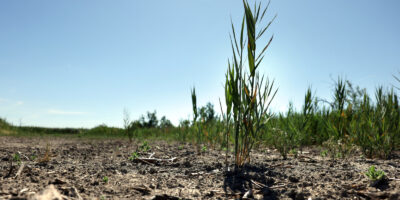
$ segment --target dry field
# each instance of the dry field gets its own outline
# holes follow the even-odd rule
[[[356,156],[345,159],[333,160],[326,157],[321,157],[319,149],[308,149],[296,158],[292,156],[284,161],[276,151],[266,149],[262,152],[253,152],[251,166],[246,167],[242,173],[234,173],[225,167],[225,153],[218,150],[208,149],[199,153],[189,144],[170,143],[159,141],[149,142],[150,151],[139,154],[135,160],[128,160],[131,153],[137,151],[140,144],[130,144],[124,140],[91,140],[83,139],[8,137],[0,137],[0,199],[39,199],[46,194],[61,199],[238,199],[366,199],[400,199],[400,161],[399,154],[390,160],[371,160]],[[372,187],[369,180],[364,174],[371,165],[375,165],[379,169],[384,171],[388,178]],[[14,157],[17,153],[21,156],[18,160]]]

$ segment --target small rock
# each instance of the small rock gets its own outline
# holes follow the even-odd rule
[[[115,194],[115,191],[111,188],[106,188],[105,187],[104,192],[110,194]]]
[[[56,178],[55,180],[50,183],[56,185],[65,184],[66,182],[66,181]]]
[[[303,182],[299,185],[303,185],[301,186],[304,187],[313,186],[313,183],[311,182]]]
[[[208,164],[205,168],[205,170],[209,172],[213,170],[213,167],[209,165]]]
[[[299,182],[299,179],[297,177],[293,176],[289,176],[289,181],[295,183]]]
[[[90,184],[93,186],[95,186],[99,185],[99,181],[94,181]]]
[[[275,182],[276,181],[272,178],[267,177],[266,180],[266,184],[269,185],[273,185]]]
[[[340,196],[343,197],[348,197],[348,195],[346,191],[344,190],[343,189],[340,193]]]
[[[264,195],[262,196],[267,196],[271,194],[272,192],[269,188],[265,187],[266,188],[262,188],[261,193]]]
[[[305,195],[302,193],[297,193],[295,197],[296,200],[305,200]]]
[[[69,168],[68,167],[68,171],[73,172],[75,171],[75,167],[73,166]]]
[[[188,168],[192,167],[192,165],[189,161],[185,161],[182,165],[184,167]]]
[[[205,197],[210,198],[214,196],[215,194],[215,192],[214,191],[210,191],[209,193],[205,195]]]
[[[30,178],[32,183],[39,183],[39,178],[35,176],[31,176],[31,178]]]
[[[292,190],[288,191],[287,195],[291,198],[294,199],[296,198],[296,191],[295,190]]]
[[[199,197],[200,195],[201,194],[197,191],[196,191],[193,193],[193,197]]]
[[[178,163],[174,163],[170,165],[173,167],[179,167],[181,165]]]
[[[157,170],[154,168],[150,168],[149,171],[150,175],[151,174],[157,173]]]

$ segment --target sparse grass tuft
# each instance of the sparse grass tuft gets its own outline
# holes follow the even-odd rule
[[[384,178],[385,178],[385,174],[384,172],[380,170],[376,170],[375,166],[373,165],[372,165],[365,174],[371,181],[375,181],[380,180]]]

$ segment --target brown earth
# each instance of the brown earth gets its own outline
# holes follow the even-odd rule
[[[320,156],[319,148],[309,149],[297,157],[290,157],[286,160],[282,159],[276,151],[266,149],[253,153],[251,164],[243,169],[242,173],[235,173],[225,167],[225,152],[209,149],[202,154],[198,154],[195,147],[188,144],[170,143],[160,141],[148,142],[151,148],[149,152],[138,155],[147,158],[153,153],[152,158],[160,160],[135,160],[131,162],[128,158],[131,153],[137,150],[138,145],[121,140],[85,140],[58,138],[21,138],[0,136],[0,199],[41,199],[46,194],[54,199],[103,199],[233,199],[237,198],[262,199],[400,199],[400,161],[399,154],[390,160],[368,159],[355,155],[346,159],[334,160]],[[388,178],[371,187],[370,182],[364,174],[371,165],[375,165],[379,169],[384,171]],[[19,152],[21,156],[21,162],[13,161],[13,155]],[[108,181],[104,181],[104,177],[108,177]],[[175,160],[167,160],[175,157]]]

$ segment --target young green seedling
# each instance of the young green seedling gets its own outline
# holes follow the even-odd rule
[[[17,162],[19,166],[21,163],[21,157],[19,153],[15,153],[13,157],[13,161]]]
[[[384,172],[380,170],[376,170],[375,166],[373,165],[372,165],[365,174],[371,181],[375,181],[381,180],[386,177]]]
[[[133,152],[129,158],[127,158],[131,161],[133,161],[137,159],[138,157],[139,159],[139,156],[137,152]]]
[[[107,176],[104,176],[103,178],[103,182],[106,183],[108,183],[109,179]]]
[[[202,150],[201,150],[203,153],[207,151],[207,146],[202,146]]]
[[[146,152],[150,150],[151,148],[148,144],[147,140],[146,142],[145,140],[142,145],[141,144],[140,149],[144,152]]]

